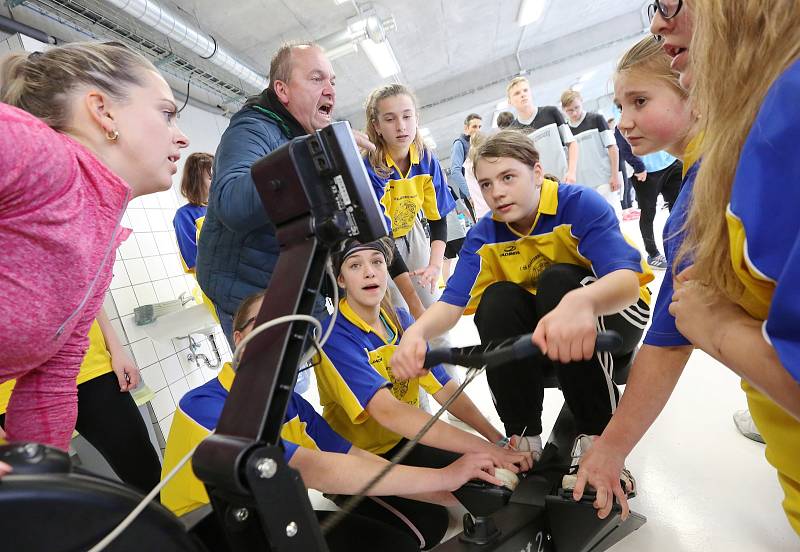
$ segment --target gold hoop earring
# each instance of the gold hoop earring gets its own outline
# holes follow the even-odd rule
[[[117,140],[119,137],[119,132],[116,128],[112,131],[107,131],[106,133],[106,137],[109,141],[113,142]]]

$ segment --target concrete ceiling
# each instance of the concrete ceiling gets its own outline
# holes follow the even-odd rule
[[[403,72],[396,79],[415,90],[420,101],[422,124],[430,130],[442,159],[449,157],[449,145],[461,130],[464,115],[474,110],[489,121],[505,94],[505,83],[520,72],[528,72],[538,104],[555,104],[563,90],[580,81],[584,97],[589,100],[609,93],[609,78],[619,55],[642,35],[646,22],[643,13],[644,0],[549,0],[542,20],[524,28],[515,23],[521,0],[421,0],[357,2],[361,10],[372,6],[379,17],[393,16],[398,28],[387,35]],[[346,28],[347,20],[357,15],[354,2],[338,5],[332,0],[240,0],[232,3],[215,0],[160,0],[164,5],[200,29],[214,36],[230,52],[259,73],[267,74],[270,55],[286,40],[316,40]],[[355,127],[363,127],[363,102],[372,89],[392,80],[382,80],[361,50],[333,61],[337,76],[336,117],[349,119]],[[27,9],[18,6],[13,12],[24,17]]]

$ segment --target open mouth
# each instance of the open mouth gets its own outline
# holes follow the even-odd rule
[[[379,290],[380,286],[376,284],[373,284],[369,285],[362,287],[362,290],[369,291]]]
[[[174,163],[177,163],[180,158],[180,154],[175,154],[177,155],[172,155],[168,157],[169,160]]]
[[[333,104],[327,103],[326,103],[319,106],[318,111],[322,116],[326,118],[330,118],[332,113]]]
[[[668,44],[665,44],[663,48],[669,57],[674,58],[687,50],[688,49]]]

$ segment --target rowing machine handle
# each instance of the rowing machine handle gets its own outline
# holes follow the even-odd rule
[[[448,363],[466,366],[486,366],[487,368],[504,364],[511,361],[520,360],[541,354],[540,349],[531,342],[531,334],[526,334],[518,338],[508,346],[502,347],[483,353],[466,354],[459,348],[447,348],[430,350],[426,355],[423,367],[428,368],[441,363]],[[614,353],[622,346],[622,340],[620,334],[614,331],[604,331],[597,334],[595,349],[599,352],[606,351]]]

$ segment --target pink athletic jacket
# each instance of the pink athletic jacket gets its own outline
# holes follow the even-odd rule
[[[0,382],[16,377],[17,383],[8,406],[5,426],[9,441],[35,441],[67,449],[77,417],[77,389],[75,380],[88,345],[88,330],[102,304],[111,279],[116,248],[131,232],[119,224],[131,196],[130,187],[102,163],[85,147],[66,135],[53,130],[36,117],[0,102]]]

